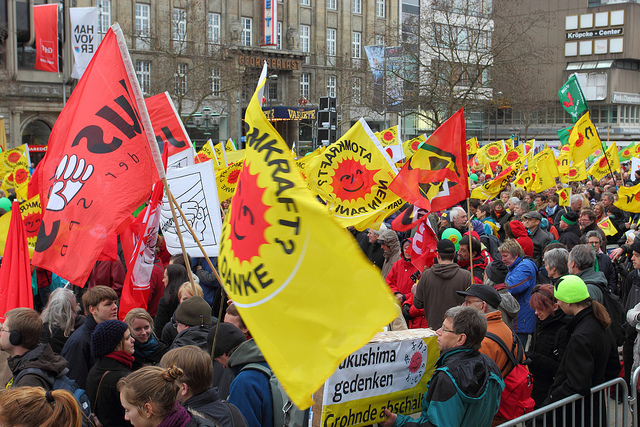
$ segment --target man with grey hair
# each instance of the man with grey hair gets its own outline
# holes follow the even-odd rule
[[[529,203],[523,200],[522,200],[520,201],[519,201],[513,205],[513,211],[516,219],[520,220],[524,214],[528,212],[529,210]]]
[[[570,198],[570,208],[565,211],[567,212],[572,211],[579,214],[582,207],[583,199],[582,195],[578,194],[573,194]],[[559,225],[563,212],[558,211],[554,218],[554,226],[559,229]]]
[[[583,244],[574,246],[568,257],[568,270],[570,274],[577,275],[584,281],[587,286],[588,291],[591,298],[599,303],[604,304],[604,298],[603,291],[608,285],[606,278],[603,273],[594,269],[596,258],[595,252],[591,246]]]
[[[429,381],[420,418],[416,420],[408,416],[395,414],[385,409],[386,420],[379,424],[383,427],[400,426],[409,422],[421,425],[436,425],[446,420],[448,425],[466,425],[489,426],[499,408],[500,395],[504,385],[499,369],[495,362],[479,351],[487,330],[487,321],[485,315],[475,307],[456,306],[446,311],[442,327],[437,331],[440,354],[435,371]]]
[[[569,251],[564,248],[554,248],[546,251],[543,257],[546,270],[551,283],[556,286],[560,278],[568,273],[568,265]]]
[[[539,269],[542,265],[542,256],[543,250],[551,241],[555,239],[553,235],[545,230],[541,229],[540,224],[542,220],[542,215],[536,211],[531,211],[522,215],[522,223],[526,228],[533,243],[534,248],[532,257]]]
[[[603,234],[597,230],[591,230],[585,235],[582,242],[592,246],[596,254],[596,261],[598,268],[598,270],[602,272],[607,280],[609,288],[614,293],[618,294],[618,279],[616,270],[608,254],[603,252],[602,248],[605,247],[606,243],[603,238]]]

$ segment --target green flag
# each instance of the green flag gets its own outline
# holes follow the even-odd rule
[[[620,161],[622,162],[630,160],[633,156],[634,148],[636,144],[633,141],[629,146],[621,148],[618,153]]]
[[[574,123],[582,116],[584,112],[588,110],[588,106],[585,99],[577,78],[575,74],[574,74],[569,77],[566,83],[562,86],[558,92],[559,99],[563,107],[571,116]]]
[[[573,126],[569,126],[571,127],[564,128],[557,131],[558,136],[561,143],[561,145],[565,145],[568,143],[569,137],[573,128]]]

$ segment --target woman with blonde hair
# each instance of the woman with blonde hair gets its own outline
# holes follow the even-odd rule
[[[153,319],[149,313],[144,309],[140,308],[136,308],[129,311],[123,321],[128,325],[131,332],[131,337],[134,338],[134,355],[133,370],[136,370],[145,365],[155,365],[159,364],[160,360],[167,350],[166,345],[159,340],[154,332],[153,324]]]
[[[65,390],[54,390],[46,393],[42,387],[16,387],[0,393],[0,425],[16,425],[30,427],[81,427],[83,419],[83,415],[73,395]]]
[[[167,369],[153,366],[144,367],[120,379],[117,388],[120,393],[120,400],[125,412],[125,418],[135,427],[178,427],[215,426],[214,423],[188,412],[176,399],[180,386],[179,379],[185,375],[182,370],[174,365]]]

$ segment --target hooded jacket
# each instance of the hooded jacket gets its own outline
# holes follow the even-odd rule
[[[489,426],[498,410],[500,401],[500,395],[504,385],[500,372],[495,362],[485,355],[467,348],[455,347],[442,353],[436,364],[436,369],[427,386],[427,391],[424,395],[422,402],[422,412],[418,421],[406,415],[399,415],[393,427],[399,427],[405,425],[432,425],[440,427],[477,426]]]
[[[246,418],[248,427],[273,427],[274,412],[273,403],[270,387],[270,379],[262,372],[252,369],[243,369],[248,363],[257,363],[268,366],[261,352],[252,338],[239,346],[229,358],[227,365],[236,375],[231,385],[230,394],[228,401],[236,406]]]
[[[592,299],[600,303],[600,304],[604,304],[604,300],[603,289],[608,289],[608,282],[606,278],[602,272],[596,272],[592,266],[586,269],[575,274],[579,277],[584,281],[587,286],[588,292]]]
[[[455,292],[466,290],[471,284],[472,277],[470,272],[460,268],[456,263],[444,263],[442,264],[436,264],[423,272],[417,286],[414,302],[414,306],[419,309],[424,308],[427,322],[430,327],[435,330],[441,327],[446,310],[452,307],[462,304],[464,298]]]
[[[35,368],[40,369],[50,374],[54,378],[66,371],[67,366],[67,362],[63,357],[58,354],[54,353],[49,344],[41,343],[34,349],[29,351],[23,355],[10,357],[7,361],[9,368],[13,375],[12,381],[19,376],[21,371],[28,368]],[[17,381],[12,383],[12,387],[30,386],[33,387],[41,387],[47,390],[51,390],[51,385],[41,376],[35,373],[25,373]]]
[[[508,267],[509,271],[505,279],[505,283],[508,290],[516,299],[520,305],[520,309],[514,320],[515,333],[530,333],[534,332],[535,320],[534,310],[529,305],[532,290],[536,283],[537,269],[534,262],[527,258],[519,257]]]
[[[512,232],[516,240],[520,244],[526,256],[532,257],[534,252],[534,247],[532,239],[530,238],[526,229],[522,223],[518,220],[514,220],[509,223]]]
[[[398,237],[395,231],[388,229],[380,231],[379,237],[379,241],[387,246],[388,250],[384,251],[384,262],[381,269],[382,277],[386,278],[395,262],[401,258],[401,249]]]
[[[246,426],[246,421],[243,416],[236,407],[228,402],[224,402],[220,399],[217,387],[213,387],[197,395],[191,397],[183,403],[183,406],[189,410],[194,411],[207,417],[214,421],[219,427],[242,427]]]
[[[411,288],[415,282],[410,277],[419,270],[411,263],[411,260],[407,260],[401,256],[393,265],[389,273],[385,279],[393,293],[400,293],[404,295],[406,301],[411,292]],[[405,241],[411,242],[411,239],[403,239],[401,245],[403,245]]]
[[[560,235],[559,242],[566,245],[569,251],[576,245],[580,243],[581,232],[580,231],[579,224],[576,223],[568,226]]]

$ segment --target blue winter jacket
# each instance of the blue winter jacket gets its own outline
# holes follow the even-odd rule
[[[440,427],[456,427],[463,426],[486,427],[490,426],[494,416],[498,411],[501,393],[504,388],[504,383],[499,369],[495,362],[485,355],[467,348],[455,347],[442,353],[436,364],[436,369],[427,386],[427,391],[424,395],[422,402],[422,416],[417,420],[405,415],[399,415],[393,427],[433,425]]]
[[[537,268],[534,262],[528,258],[518,257],[509,268],[505,281],[508,290],[516,299],[520,305],[520,309],[513,320],[515,332],[520,333],[533,333],[535,325],[535,316],[534,311],[529,304],[532,290],[536,283],[537,272]]]

